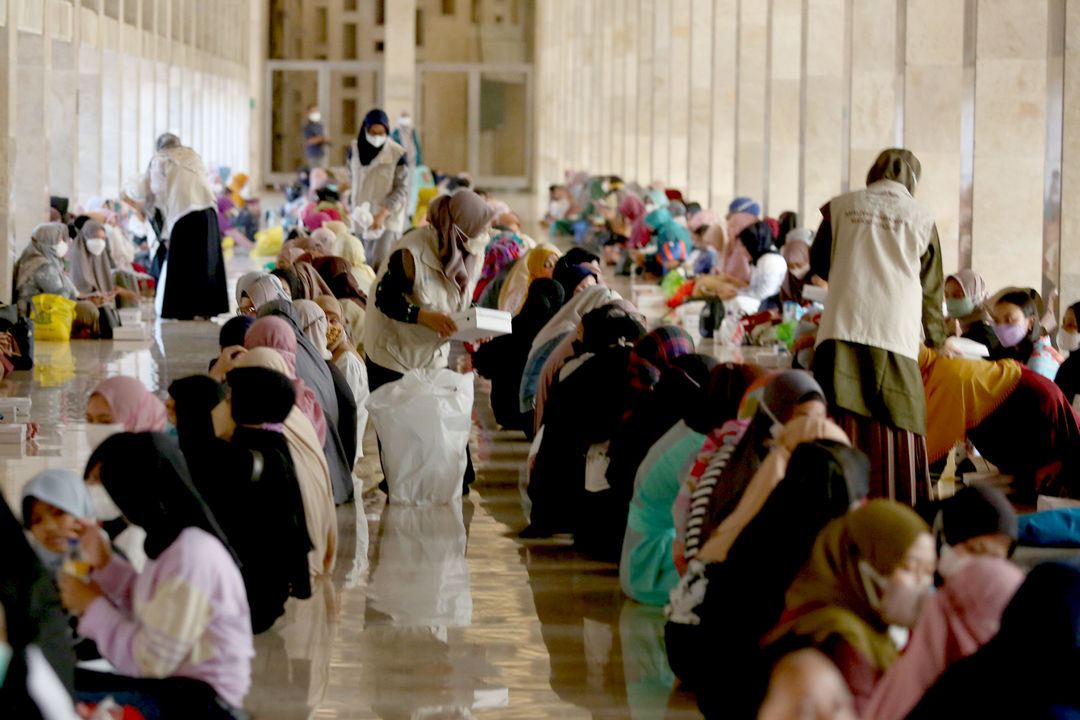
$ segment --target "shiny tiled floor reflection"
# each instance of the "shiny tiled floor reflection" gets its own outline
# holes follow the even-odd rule
[[[631,603],[620,593],[615,566],[581,558],[565,541],[523,542],[515,535],[525,524],[519,505],[518,477],[528,447],[520,436],[493,430],[484,382],[479,381],[473,450],[479,476],[472,494],[459,505],[436,508],[385,507],[380,499],[337,509],[342,532],[336,574],[307,601],[291,601],[287,615],[256,640],[254,684],[246,705],[257,719],[330,718],[632,718],[699,717],[691,701],[671,693],[673,679],[664,657],[662,612]],[[25,480],[44,466],[80,469],[88,456],[83,417],[87,395],[97,380],[116,374],[134,374],[162,396],[171,380],[204,370],[216,351],[217,325],[198,322],[168,322],[157,325],[154,339],[144,342],[74,341],[69,344],[39,343],[35,371],[15,374],[0,385],[0,396],[31,396],[33,403],[31,419],[42,427],[36,447],[19,456],[0,456],[0,490],[13,502]],[[369,518],[368,531],[357,536],[357,511]],[[368,437],[369,456],[374,458],[373,437]]]

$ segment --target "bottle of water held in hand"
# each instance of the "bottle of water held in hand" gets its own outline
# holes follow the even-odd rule
[[[81,553],[78,538],[68,538],[62,564],[62,572],[66,573],[86,582],[89,579],[90,567],[89,563],[84,560]]]

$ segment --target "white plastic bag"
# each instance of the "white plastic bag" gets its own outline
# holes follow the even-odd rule
[[[473,399],[473,375],[441,370],[411,370],[399,380],[385,385],[371,393],[367,406],[381,443],[383,468],[388,486],[390,503],[422,505],[445,504],[461,496],[470,428]]]

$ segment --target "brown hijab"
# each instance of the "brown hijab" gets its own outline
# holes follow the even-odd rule
[[[429,205],[427,220],[437,234],[438,253],[446,275],[463,293],[477,261],[477,256],[470,254],[466,244],[469,239],[475,237],[489,225],[495,215],[482,198],[471,190],[463,189],[450,196],[439,196]]]
[[[336,316],[337,321],[343,329],[347,327],[341,303],[336,298],[329,296],[322,296],[315,301],[324,312],[329,321],[332,316]],[[349,341],[347,332],[343,331],[334,345],[328,347],[332,355],[332,359],[336,363],[338,359],[343,353],[350,352],[358,354],[355,347]]]
[[[881,152],[867,175],[866,185],[869,185],[880,180],[886,179],[901,183],[913,194],[915,190],[921,170],[921,164],[913,153],[905,149],[891,148]]]

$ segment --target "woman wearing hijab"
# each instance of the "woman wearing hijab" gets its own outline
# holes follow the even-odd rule
[[[164,432],[167,427],[167,413],[164,404],[144,386],[140,379],[124,376],[114,376],[98,383],[92,391],[87,404],[86,419],[90,425],[121,425],[125,432]]]
[[[920,352],[919,365],[925,392],[927,428],[926,441],[928,460],[933,463],[941,462],[956,444],[969,440],[985,457],[1002,471],[1015,477],[1012,489],[1025,501],[1033,501],[1036,493],[1074,496],[1080,492],[1080,485],[1074,480],[1080,458],[1080,418],[1055,383],[1014,360],[989,361],[964,358],[943,358],[929,348]]]
[[[6,502],[0,500],[0,544],[5,550],[0,555],[0,651],[11,650],[3,680],[0,684],[0,708],[4,709],[5,717],[24,718],[51,717],[43,713],[63,700],[66,709],[71,709],[76,658],[68,616],[61,604],[54,575],[46,569],[28,543],[25,533]],[[39,677],[51,675],[49,683],[38,683]]]
[[[949,330],[952,334],[972,340],[981,344],[992,350],[998,347],[1000,343],[994,331],[992,315],[986,306],[989,297],[984,280],[980,274],[970,269],[963,269],[945,279],[944,293],[947,313],[946,322]]]
[[[312,546],[308,554],[309,573],[312,579],[332,572],[335,566],[338,529],[330,472],[325,454],[311,423],[295,404],[284,419],[284,436],[288,446],[303,501],[305,520]],[[287,376],[289,366],[280,352],[267,348],[255,348],[237,358],[235,368],[265,368]]]
[[[277,382],[267,382],[260,404],[252,409],[253,401],[248,395],[240,399],[238,413],[235,392],[231,403],[225,399],[225,388],[209,377],[198,375],[174,381],[169,389],[175,405],[180,444],[191,473],[192,482],[216,518],[239,559],[250,608],[253,633],[259,634],[270,628],[283,613],[285,601],[290,596],[304,598],[310,595],[308,555],[311,545],[302,510],[302,499],[283,438],[279,446],[263,441],[260,430],[240,427],[240,423],[230,420],[230,414],[264,419],[250,425],[279,422],[265,418],[284,418],[292,408],[294,394],[291,385],[283,390]],[[274,527],[274,533],[261,532],[266,527]]]
[[[33,540],[33,547],[43,565],[54,573],[59,573],[70,540],[77,540],[81,521],[86,518],[95,518],[94,504],[85,483],[76,473],[62,469],[48,469],[35,474],[22,489],[22,518],[24,528],[28,530]]]
[[[643,248],[648,244],[649,236],[649,231],[645,223],[646,209],[645,204],[638,196],[628,192],[617,207],[618,213],[628,225],[625,235],[628,249],[639,250]]]
[[[107,252],[107,241],[105,226],[95,220],[87,220],[79,230],[68,257],[70,265],[72,281],[81,296],[88,297],[102,297],[110,300],[118,295],[137,304],[140,300],[138,293],[120,287],[114,282],[113,265]]]
[[[491,380],[491,401],[496,421],[504,428],[526,430],[526,421],[520,410],[519,391],[530,348],[535,335],[558,310],[563,301],[563,289],[553,280],[540,277],[529,286],[528,296],[521,310],[512,320],[512,333],[491,340],[481,345],[473,355],[473,365],[478,374]]]
[[[828,655],[840,670],[854,695],[857,708],[863,715],[876,682],[898,659],[898,652],[887,631],[889,625],[913,628],[932,582],[936,560],[933,541],[927,525],[912,509],[891,501],[877,499],[832,521],[818,535],[808,560],[787,591],[784,612],[778,624],[762,641],[768,653],[778,656],[802,647],[813,646]]]
[[[295,303],[304,333],[325,359],[328,365],[332,365],[340,371],[346,382],[352,399],[352,404],[339,402],[339,409],[346,406],[355,408],[354,421],[356,432],[356,459],[362,456],[363,435],[366,429],[368,417],[366,401],[370,393],[367,382],[366,370],[360,362],[360,374],[355,373],[355,368],[348,364],[343,368],[335,363],[333,355],[328,347],[329,321],[320,304],[307,300],[300,300]],[[353,372],[351,380],[345,370]]]
[[[80,671],[77,683],[80,701],[96,702],[107,695],[150,712],[149,717],[231,718],[249,690],[253,651],[250,613],[244,584],[234,552],[188,476],[186,464],[175,441],[160,433],[122,434],[109,438],[90,458],[87,472],[95,472],[126,517],[148,530],[145,546],[149,561],[141,574],[111,551],[95,525],[85,525],[80,534],[81,552],[92,569],[89,584],[64,574],[59,581],[65,606],[80,617],[78,634],[93,640],[104,658],[123,675]]]
[[[692,561],[690,571],[672,592],[666,635],[669,657],[679,677],[696,691],[701,709],[710,717],[725,706],[734,715],[750,715],[764,688],[760,686],[767,673],[767,663],[760,663],[759,640],[778,622],[784,609],[786,591],[808,559],[817,536],[828,523],[865,499],[868,486],[869,461],[861,452],[844,443],[818,439],[795,447],[783,478],[759,512],[738,537],[723,562]],[[761,567],[769,567],[768,574],[761,574]]]
[[[72,329],[72,336],[92,336],[97,333],[99,313],[97,307],[106,300],[99,296],[83,299],[65,270],[62,260],[68,253],[70,247],[68,226],[61,223],[45,223],[34,227],[31,240],[16,262],[13,274],[13,289],[12,296],[17,304],[20,316],[30,316],[33,308],[33,297],[40,294],[55,294],[76,302],[75,317]]]
[[[777,303],[780,292],[788,273],[788,264],[776,250],[772,228],[764,221],[759,221],[743,229],[737,237],[738,242],[744,247],[751,263],[749,282],[744,287],[734,288],[728,293],[719,295],[724,300],[732,299],[734,304],[743,314],[755,314],[761,310]]]
[[[324,280],[333,297],[339,301],[348,336],[352,342],[362,348],[363,342],[368,292],[362,289],[347,261],[338,257],[327,257],[314,260],[312,265]],[[316,301],[329,296],[321,295]],[[367,288],[371,289],[370,281]]]
[[[331,255],[339,257],[349,263],[350,271],[362,292],[366,295],[369,293],[376,274],[374,269],[367,262],[367,258],[362,242],[350,232],[348,227],[344,222],[336,221],[329,221],[322,226],[335,234],[335,252]]]
[[[666,207],[659,207],[650,212],[645,219],[645,223],[651,234],[650,243],[641,250],[642,262],[647,271],[656,275],[665,275],[669,271],[680,266],[686,259],[688,250],[687,245],[690,241],[690,235],[686,228],[678,224]]]
[[[350,206],[354,211],[367,202],[374,219],[369,228],[360,227],[353,218],[353,231],[358,234],[366,230],[369,236],[373,231],[384,230],[375,240],[365,240],[365,249],[368,261],[377,269],[381,267],[391,248],[404,231],[404,213],[409,197],[409,172],[404,148],[389,138],[389,119],[382,109],[372,109],[364,118],[360,130],[349,151],[348,164],[350,175]]]
[[[1074,718],[1080,714],[1080,693],[1074,680],[1080,667],[1080,565],[1074,560],[1041,564],[1032,570],[1005,609],[996,636],[972,656],[952,663],[907,716],[911,720],[925,720],[963,715],[994,720],[1013,718]]]
[[[782,249],[781,254],[787,265],[787,272],[780,289],[780,303],[791,302],[803,305],[805,301],[802,294],[802,290],[806,283],[810,265],[810,246],[804,237],[810,237],[810,230],[797,229],[790,231]]]
[[[361,441],[367,426],[368,415],[366,405],[370,392],[366,366],[359,352],[349,341],[341,303],[331,297],[322,297],[317,302],[327,318],[326,342],[332,360],[341,372],[353,393],[357,408],[357,434]],[[362,442],[358,442],[357,451],[358,458],[363,456]]]
[[[245,336],[245,347],[249,350],[258,347],[266,347],[276,350],[285,360],[288,366],[288,374],[294,382],[296,393],[296,405],[311,422],[321,445],[326,442],[327,422],[320,403],[315,393],[297,374],[297,341],[292,329],[285,320],[278,317],[262,317],[254,323]],[[233,368],[222,366],[226,363],[220,363],[216,370],[221,377]]]
[[[353,496],[352,460],[355,456],[356,414],[355,400],[346,380],[336,365],[327,362],[304,333],[295,307],[290,301],[274,300],[259,309],[259,317],[277,317],[285,321],[293,333],[296,341],[295,354],[295,374],[313,390],[326,418],[326,432],[324,446],[332,477],[335,501],[343,503]],[[276,347],[283,347],[288,353],[288,347],[279,343]]]
[[[925,446],[926,418],[925,400],[918,364],[920,346],[945,347],[946,333],[942,311],[943,285],[940,242],[932,211],[912,198],[921,167],[912,152],[893,148],[882,152],[867,175],[867,188],[836,197],[822,208],[823,219],[811,251],[811,272],[831,287],[818,332],[813,366],[815,375],[825,390],[833,416],[854,443],[870,457],[872,465],[872,497],[888,497],[912,504],[929,494],[929,472]],[[857,221],[865,212],[881,219],[871,223]],[[950,343],[945,352],[954,355]]]
[[[513,234],[506,232],[500,232],[489,244],[486,250],[482,272],[473,294],[474,301],[478,301],[489,284],[503,269],[515,264],[522,255],[523,250],[521,245]]]
[[[274,300],[282,300],[291,301],[291,295],[284,287],[280,279],[263,270],[247,273],[239,278],[236,285],[237,314],[254,316],[260,307]]]
[[[209,363],[208,370],[212,370],[218,361],[221,354],[228,349],[233,353],[243,348],[246,332],[254,322],[256,318],[252,315],[239,315],[230,319],[223,324],[219,333],[219,345],[222,352]]]
[[[521,261],[515,263],[502,287],[499,297],[499,309],[517,316],[525,301],[532,283],[541,278],[552,278],[561,253],[554,246],[542,245],[525,254]]]
[[[865,716],[881,720],[904,720],[926,692],[951,664],[974,654],[997,634],[1005,608],[1023,582],[1025,575],[1017,566],[1005,559],[992,557],[976,557],[948,578],[940,589],[928,599],[910,640],[899,660],[893,665],[874,689]]]
[[[737,286],[749,285],[751,274],[751,260],[745,246],[736,240],[743,230],[759,221],[761,213],[760,205],[749,198],[739,196],[730,203],[727,217],[727,237],[730,241],[726,246],[724,254],[723,276],[731,283]]]
[[[661,606],[667,602],[670,591],[678,581],[679,573],[674,563],[675,530],[672,509],[679,492],[682,480],[689,472],[698,455],[707,434],[734,417],[745,387],[741,373],[730,363],[713,368],[697,393],[687,392],[682,399],[677,420],[650,447],[636,470],[632,500],[629,507],[619,563],[620,585],[626,595],[643,604]],[[665,380],[656,390],[662,393]]]

